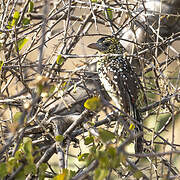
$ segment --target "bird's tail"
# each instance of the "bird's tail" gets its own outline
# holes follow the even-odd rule
[[[138,133],[142,133],[143,131],[142,124],[142,120],[141,115],[139,111],[135,106],[133,111],[134,113],[134,119],[140,123],[138,124],[136,124],[135,127],[135,132]],[[143,149],[143,134],[139,136],[135,139],[135,153],[142,153]]]

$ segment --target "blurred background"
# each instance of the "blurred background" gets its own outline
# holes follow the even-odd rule
[[[179,162],[180,136],[179,130],[180,126],[179,116],[180,98],[179,54],[180,48],[179,36],[180,24],[179,20],[180,4],[178,0],[171,1],[165,0],[134,1],[126,0],[119,1],[97,0],[77,1],[79,0],[40,1],[1,1],[0,55],[1,85],[0,109],[1,117],[1,161],[6,162],[5,151],[10,158],[17,151],[23,137],[31,137],[33,145],[38,145],[42,149],[42,155],[57,142],[53,139],[57,132],[52,128],[55,123],[59,133],[63,135],[74,120],[76,116],[80,116],[85,109],[84,102],[89,98],[100,94],[104,98],[111,101],[101,85],[96,70],[96,64],[98,56],[97,51],[86,47],[91,43],[95,42],[101,37],[109,35],[115,36],[126,50],[126,56],[142,81],[148,104],[141,103],[140,109],[143,116],[143,125],[149,129],[144,128],[145,147],[148,153],[160,153],[169,152],[165,155],[144,158],[138,167],[151,179],[159,177],[178,177],[180,166]],[[68,142],[64,147],[68,161],[65,167],[76,171],[80,168],[85,166],[86,162],[80,162],[76,156],[89,152],[90,146],[84,145],[84,138],[90,135],[86,128],[77,126],[71,134],[80,132],[76,142]],[[95,114],[91,120],[93,123],[105,119],[113,109],[104,105],[101,111]],[[57,173],[60,166],[59,154],[53,153],[48,162]],[[104,123],[102,127],[112,132],[116,129],[113,120],[110,124]],[[63,123],[57,125],[53,118],[64,119]],[[123,178],[117,172],[113,174],[112,179]],[[127,151],[133,152],[131,144]]]

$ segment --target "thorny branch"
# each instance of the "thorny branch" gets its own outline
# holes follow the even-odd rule
[[[9,157],[15,157],[20,151],[27,136],[31,139],[33,149],[33,161],[35,168],[39,169],[50,160],[53,155],[58,154],[59,169],[62,173],[64,168],[70,168],[69,162],[76,167],[81,165],[75,165],[68,159],[72,153],[74,158],[84,153],[80,141],[92,136],[95,140],[88,148],[101,142],[99,130],[101,128],[114,133],[118,137],[115,142],[109,141],[102,145],[106,151],[109,146],[115,146],[119,156],[123,154],[126,158],[122,158],[117,168],[110,168],[108,174],[109,179],[114,176],[131,178],[140,171],[145,180],[149,177],[161,178],[165,173],[169,179],[172,175],[178,177],[178,168],[175,163],[179,159],[174,155],[179,154],[178,130],[179,122],[180,82],[178,41],[180,37],[180,4],[178,0],[170,1],[131,1],[82,1],[78,0],[58,1],[41,1],[33,3],[34,7],[30,6],[33,1],[1,1],[0,6],[0,91],[0,163],[8,163]],[[144,140],[145,151],[141,154],[130,153],[125,149],[139,134],[133,136],[125,119],[137,124],[136,120],[119,110],[121,114],[117,113],[118,109],[110,103],[105,103],[110,100],[100,83],[96,69],[97,59],[107,55],[96,54],[88,49],[87,45],[106,35],[113,35],[117,37],[127,52],[123,54],[113,54],[113,56],[121,56],[127,58],[131,63],[141,80],[145,95],[147,99],[147,105],[140,94],[139,108],[143,118]],[[95,158],[85,167],[79,168],[72,179],[80,179],[93,176],[102,165],[100,159]],[[99,112],[86,110],[83,103],[93,96],[101,96],[101,108]],[[18,167],[13,169],[11,173],[4,175],[4,179],[13,179],[28,165],[28,159],[23,157]],[[128,127],[126,131],[130,132],[128,137],[124,137],[122,132],[117,127],[123,124]],[[25,175],[27,179],[37,178],[39,171],[34,175],[32,171]],[[133,158],[140,158],[143,162],[134,163]],[[122,166],[123,163],[132,168],[132,172]],[[70,150],[72,148],[80,150],[78,154]],[[57,175],[48,171],[45,176]],[[59,135],[63,137],[62,141],[56,141]],[[96,151],[101,154],[100,143]],[[124,142],[120,143],[119,138]],[[148,163],[142,160],[147,159]],[[36,156],[39,152],[40,156]]]

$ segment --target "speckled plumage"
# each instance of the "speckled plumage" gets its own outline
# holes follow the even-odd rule
[[[108,55],[103,58],[100,58],[98,62],[97,63],[97,69],[99,77],[105,89],[114,102],[117,107],[118,108],[125,111],[127,113],[135,119],[141,123],[141,118],[137,108],[138,93],[142,87],[140,83],[140,81],[137,76],[126,57],[123,57],[124,51],[125,51],[123,47],[121,45],[118,40],[113,37],[103,37],[98,40],[97,43],[89,45],[90,48],[98,49],[101,52],[107,54],[109,53],[114,54],[121,54],[118,56]],[[142,136],[140,136],[137,140],[137,142],[135,146],[135,151],[138,152],[142,152]],[[136,125],[136,128],[138,131],[142,131],[142,127],[140,125]]]
[[[139,82],[137,77],[126,59],[120,56],[119,57],[115,57],[111,56],[113,57],[106,57],[98,62],[97,64],[97,68],[100,79],[103,85],[107,92],[115,103],[118,108],[123,108],[126,113],[130,112],[130,105],[129,101],[135,104],[138,97],[138,92],[140,88]]]

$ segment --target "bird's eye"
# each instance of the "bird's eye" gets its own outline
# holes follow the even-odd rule
[[[104,46],[109,47],[110,46],[110,42],[106,42],[105,41]]]

